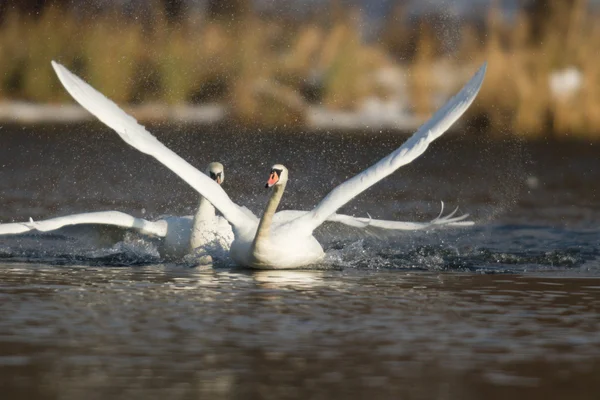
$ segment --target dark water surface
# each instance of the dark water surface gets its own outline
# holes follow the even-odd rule
[[[256,272],[222,266],[209,270],[161,260],[154,241],[115,230],[114,241],[98,247],[93,227],[66,229],[54,234],[0,237],[0,385],[4,398],[92,399],[99,398],[261,398],[528,399],[597,399],[600,394],[600,156],[599,145],[583,142],[525,144],[514,139],[493,140],[468,132],[434,143],[425,155],[364,193],[341,211],[355,215],[423,222],[437,216],[440,200],[471,214],[478,225],[471,228],[394,234],[373,230],[364,232],[327,224],[316,233],[328,255],[316,270]],[[156,161],[129,148],[113,133],[94,123],[67,127],[0,128],[0,222],[22,221],[96,210],[119,210],[147,218],[191,214],[197,203],[196,194]],[[333,187],[387,154],[405,140],[404,134],[366,132],[321,134],[242,131],[226,128],[151,127],[161,140],[201,170],[210,161],[222,161],[227,169],[224,187],[233,199],[259,213],[268,196],[263,186],[271,165],[280,161],[291,170],[282,209],[310,209]]]

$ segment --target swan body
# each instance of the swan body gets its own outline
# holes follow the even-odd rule
[[[166,259],[180,259],[198,249],[212,257],[225,258],[229,252],[234,238],[232,227],[224,217],[215,214],[215,210],[212,206],[212,214],[202,207],[202,200],[196,215],[182,216],[166,216],[155,221],[135,217],[119,211],[106,211],[75,214],[38,221],[7,223],[0,223],[0,235],[15,235],[31,232],[52,232],[68,226],[87,225],[113,226],[138,232],[146,236],[162,238],[158,245],[160,256]],[[337,213],[329,217],[327,221],[360,229],[373,228],[398,231],[412,231],[435,228],[443,226],[454,227],[465,227],[474,225],[473,221],[467,221],[468,213],[454,218],[457,209],[446,216],[442,216],[444,208],[443,201],[440,216],[428,222],[409,222],[356,217]],[[286,210],[274,214],[274,222],[279,225],[288,222],[306,214],[308,211]],[[109,240],[101,239],[97,243],[105,243]],[[248,235],[253,236],[255,232],[250,231]]]
[[[272,167],[267,186],[273,188],[271,197],[260,220],[248,214],[244,208],[232,202],[221,186],[199,171],[161,143],[133,118],[127,114],[111,101],[61,65],[53,61],[52,64],[62,84],[73,97],[85,108],[117,133],[124,141],[138,150],[154,157],[178,175],[218,209],[233,228],[234,240],[231,246],[230,254],[234,261],[244,266],[264,269],[297,268],[318,262],[324,255],[323,249],[313,235],[313,231],[335,213],[341,207],[368,188],[404,165],[408,164],[425,152],[429,144],[444,133],[466,110],[474,100],[483,82],[486,68],[485,63],[467,84],[408,139],[404,144],[372,166],[333,189],[313,210],[291,220],[274,218],[288,179],[288,171],[281,163]]]
[[[52,232],[68,226],[85,225],[114,226],[138,232],[146,236],[162,238],[158,245],[160,256],[166,259],[180,259],[197,250],[205,256],[226,258],[234,238],[232,227],[223,216],[216,215],[214,207],[202,197],[196,215],[182,216],[166,216],[155,221],[135,217],[119,211],[106,211],[75,214],[38,221],[29,220],[28,222],[0,223],[0,235],[14,235],[30,232]],[[474,222],[465,220],[469,214],[454,217],[458,209],[443,217],[444,205],[443,201],[440,213],[435,219],[428,222],[408,222],[357,217],[336,213],[329,217],[327,221],[361,229],[375,228],[398,231],[411,231],[436,228],[441,226],[456,227],[472,226]],[[286,210],[274,214],[274,223],[281,225],[304,215],[308,211]],[[99,238],[98,243],[110,242],[105,238]],[[249,231],[249,237],[255,236],[255,231]],[[244,254],[243,250],[235,249],[236,253]],[[251,211],[246,211],[258,221]],[[211,260],[205,259],[207,263]]]
[[[235,237],[230,249],[230,255],[233,260],[240,265],[260,269],[289,269],[298,268],[318,263],[323,258],[325,254],[322,247],[315,237],[311,235],[306,235],[298,237],[291,232],[286,232],[285,225],[275,224],[278,227],[276,235],[268,236],[269,240],[265,240],[263,245],[259,247],[254,247],[253,242],[255,237],[252,233],[252,231],[248,231]]]
[[[102,211],[76,214],[53,218],[47,220],[0,224],[0,235],[16,235],[32,231],[43,232],[55,231],[68,226],[87,225],[113,226],[138,232],[143,235],[147,236],[163,238],[159,243],[158,250],[161,256],[168,259],[180,258],[190,253],[193,249],[211,244],[213,250],[218,249],[220,253],[227,253],[233,238],[233,233],[230,225],[224,218],[217,216],[206,220],[203,225],[203,230],[200,234],[203,244],[191,247],[191,239],[194,228],[194,216],[167,216],[155,221],[150,221],[142,218],[138,218],[119,211]],[[97,243],[105,243],[106,239],[101,238]]]
[[[149,221],[143,218],[138,218],[119,211],[100,211],[62,216],[39,221],[0,223],[0,236],[7,235],[16,235],[29,232],[52,232],[68,226],[85,225],[100,225],[113,226],[136,231],[143,235],[164,238],[159,248],[160,254],[169,257],[181,257],[187,254],[192,250],[214,241],[222,242],[221,247],[228,250],[233,240],[233,230],[225,218],[214,214],[214,206],[212,216],[200,207],[196,215],[178,216],[166,216],[155,221]],[[444,209],[444,201],[439,215],[433,220],[426,222],[415,222],[397,221],[358,217],[341,214],[332,214],[326,221],[361,229],[375,228],[398,231],[414,231],[426,229],[431,229],[442,226],[455,227],[465,227],[474,225],[473,221],[465,221],[469,214],[463,214],[454,218],[458,208],[446,216],[442,216]],[[276,213],[273,220],[279,224],[293,220],[306,214],[308,211],[292,210],[286,210]],[[192,239],[195,228],[202,242]],[[248,210],[247,212],[259,220]],[[204,218],[198,219],[199,214]],[[199,225],[196,221],[202,221]]]
[[[137,231],[144,235],[164,238],[159,242],[158,249],[161,256],[169,259],[180,258],[198,248],[211,247],[211,253],[222,256],[228,253],[230,245],[233,240],[233,233],[230,225],[225,219],[215,214],[215,208],[201,196],[196,213],[192,216],[166,216],[153,222],[117,211],[92,212],[59,217],[41,221],[32,221],[21,223],[0,224],[0,235],[13,234],[18,234],[33,230],[41,232],[55,231],[66,226],[80,225],[85,224],[114,226]],[[224,168],[221,163],[213,162],[207,166],[206,174],[220,185],[224,179]],[[106,242],[101,237],[99,242]]]
[[[201,225],[195,225],[195,216],[168,216],[156,222],[164,221],[167,226],[167,232],[159,246],[159,252],[162,257],[169,259],[180,259],[187,255],[196,251],[221,258],[226,258],[229,251],[230,245],[233,240],[233,234],[230,224],[222,217],[214,214],[211,218],[205,219]]]

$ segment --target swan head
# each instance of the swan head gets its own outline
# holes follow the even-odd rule
[[[213,162],[208,165],[206,172],[206,174],[220,185],[224,180],[224,167],[221,163],[217,162]]]
[[[269,188],[275,185],[286,185],[288,178],[288,171],[286,167],[280,164],[276,164],[272,166],[268,181],[264,188]]]

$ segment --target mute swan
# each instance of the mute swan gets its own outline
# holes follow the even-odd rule
[[[119,211],[108,211],[84,213],[59,217],[41,221],[30,220],[29,222],[0,224],[0,235],[18,234],[30,231],[48,232],[57,230],[67,226],[81,225],[85,224],[114,226],[137,231],[141,234],[163,238],[159,243],[158,248],[160,255],[167,258],[181,258],[195,249],[211,244],[213,252],[227,253],[233,238],[233,234],[230,224],[223,218],[215,215],[215,209],[205,198],[201,197],[196,213],[192,216],[166,216],[155,221],[135,217]],[[209,163],[205,173],[220,186],[225,178],[223,165],[217,162]],[[448,216],[452,219],[452,215]]]
[[[138,150],[154,157],[178,175],[217,208],[233,227],[234,239],[229,252],[234,261],[243,266],[264,269],[298,268],[318,262],[324,257],[323,249],[313,235],[313,231],[350,200],[400,167],[409,163],[425,152],[429,144],[444,133],[466,110],[475,98],[482,84],[486,69],[485,63],[459,93],[452,98],[409,138],[403,145],[366,170],[336,187],[311,211],[291,219],[286,211],[275,213],[288,179],[288,169],[279,163],[272,167],[267,186],[273,188],[272,195],[260,220],[245,209],[232,202],[221,186],[199,171],[161,143],[132,117],[63,66],[53,61],[52,65],[62,84],[75,100],[104,123],[116,131],[124,141]]]
[[[215,214],[215,208],[201,196],[199,207],[194,216],[169,216],[153,221],[135,217],[119,211],[106,211],[75,214],[38,221],[7,223],[0,223],[0,235],[15,235],[31,231],[46,232],[55,231],[68,226],[83,225],[92,225],[113,226],[137,231],[144,235],[162,238],[157,248],[161,256],[168,259],[179,259],[192,252],[210,245],[211,249],[206,253],[214,255],[217,251],[222,257],[227,253],[234,238],[231,226],[224,218]],[[457,209],[443,217],[444,205],[442,201],[440,215],[428,222],[408,222],[356,217],[336,213],[326,220],[357,228],[373,227],[388,230],[413,231],[444,226],[455,227],[473,226],[473,221],[466,221],[467,213],[454,218]],[[224,180],[224,169],[221,163],[210,163],[207,169],[207,174],[220,185]],[[289,221],[303,215],[307,211],[289,210],[284,214]]]
[[[195,216],[169,216],[153,221],[135,217],[119,211],[105,211],[75,214],[39,221],[0,224],[0,235],[12,235],[32,231],[45,232],[54,231],[67,226],[82,225],[94,225],[113,226],[137,231],[142,234],[162,238],[158,245],[160,256],[169,259],[179,259],[193,252],[197,249],[201,249],[203,264],[212,262],[209,258],[217,254],[222,258],[228,253],[234,237],[231,226],[224,217],[216,215],[214,206],[201,196]],[[454,217],[457,209],[443,217],[444,205],[443,201],[439,216],[429,222],[410,222],[382,220],[367,218],[361,218],[340,214],[333,214],[327,220],[358,228],[374,227],[389,230],[418,230],[440,226],[451,226],[456,227],[473,225],[473,221],[465,221],[469,214]],[[211,162],[204,173],[220,185],[225,181],[224,166],[218,162]],[[285,214],[290,220],[305,214],[307,211],[289,210]]]

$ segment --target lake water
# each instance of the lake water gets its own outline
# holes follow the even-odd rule
[[[0,237],[0,385],[6,398],[76,399],[115,398],[257,398],[524,399],[596,399],[600,393],[600,165],[598,144],[581,141],[524,143],[508,136],[490,139],[468,129],[434,143],[425,155],[365,192],[341,211],[352,215],[423,222],[438,216],[440,200],[469,214],[477,224],[470,228],[393,233],[325,225],[316,234],[326,248],[326,260],[315,269],[302,271],[250,271],[219,264],[213,269],[195,268],[188,262],[164,262],[156,252],[156,241],[114,230],[111,241],[97,246],[97,230],[89,226],[65,229],[53,234]],[[94,123],[72,126],[0,129],[0,222],[24,221],[95,210],[119,210],[150,219],[165,214],[190,215],[197,203],[196,194],[158,162],[128,147],[112,132]],[[291,173],[281,209],[310,209],[332,188],[384,156],[405,141],[406,135],[387,132],[320,133],[253,131],[224,126],[208,128],[184,125],[151,127],[160,140],[202,170],[209,161],[221,161],[226,167],[225,189],[235,201],[260,213],[269,195],[263,187],[272,163],[284,163]]]

